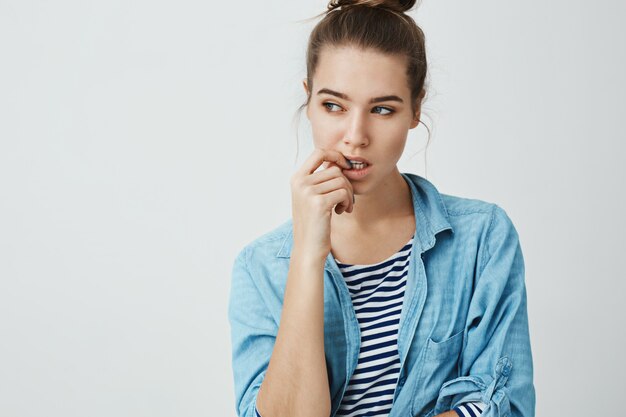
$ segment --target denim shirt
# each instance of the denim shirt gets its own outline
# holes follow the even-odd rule
[[[493,203],[439,193],[431,182],[416,174],[400,173],[410,186],[415,218],[415,232],[398,332],[398,347],[401,368],[389,417],[432,417],[467,401],[481,401],[486,404],[481,417],[533,417],[535,413],[535,394],[532,357],[528,323],[524,261],[517,231],[505,210]],[[228,306],[228,316],[231,329],[232,359],[236,411],[239,417],[254,417],[257,394],[266,373],[279,326],[293,240],[292,218],[244,246],[234,260]],[[333,256],[329,253],[324,264],[324,347],[331,401],[331,417],[335,416],[358,359],[360,340],[360,331],[348,289]]]

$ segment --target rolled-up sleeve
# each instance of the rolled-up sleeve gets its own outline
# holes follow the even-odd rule
[[[465,328],[465,342],[459,363],[460,377],[446,382],[441,387],[435,408],[435,414],[452,409],[463,402],[481,401],[486,405],[480,417],[535,417],[535,391],[533,381],[533,366],[528,324],[524,261],[518,234],[511,220],[503,209],[494,204],[491,221],[484,240],[486,244],[481,252],[474,290],[470,303]]]
[[[234,381],[235,401],[235,406],[238,417],[257,417],[256,402],[257,395],[266,372],[275,342],[278,326],[264,302],[247,265],[248,252],[245,247],[237,256],[233,264],[228,309],[228,315],[231,331],[232,359],[232,368]]]
[[[481,416],[482,411],[486,405],[481,402],[467,402],[458,405],[452,409],[456,412],[458,417],[477,417]]]

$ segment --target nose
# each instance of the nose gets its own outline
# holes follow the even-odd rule
[[[368,134],[367,117],[359,112],[355,111],[346,119],[347,125],[345,129],[344,140],[345,143],[354,147],[358,147],[365,146],[369,143]]]

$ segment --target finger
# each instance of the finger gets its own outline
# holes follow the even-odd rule
[[[319,191],[323,188],[330,190],[329,192],[320,194],[325,197],[327,202],[331,203],[334,210],[338,215],[346,211],[349,207],[348,203],[350,198],[345,188],[341,187],[341,182],[339,178],[335,178],[335,179],[324,184],[316,187]]]
[[[350,199],[349,203],[346,207],[346,211],[351,213],[353,211],[353,207],[355,202],[355,197],[353,185],[351,181],[345,176],[345,173],[346,169],[341,169],[341,172],[345,179],[345,183],[346,183],[349,189]]]
[[[318,148],[316,148],[312,153],[305,161],[300,169],[302,173],[308,174],[312,174],[324,161],[334,162],[338,165],[344,168],[350,168],[351,166],[345,157],[338,151]]]
[[[346,207],[346,211],[350,212],[350,214],[353,210],[355,199],[354,189],[352,183],[348,180],[346,178],[346,184],[347,182],[350,191],[349,193],[350,197],[349,199],[349,203]],[[343,174],[343,169],[342,172]]]
[[[315,185],[335,178],[340,178],[343,176],[341,168],[334,164],[326,169],[315,172],[306,177],[305,182],[306,183],[311,185]]]
[[[347,194],[342,201],[338,203],[338,206],[341,207],[341,212],[352,212],[354,194],[353,193],[351,185],[344,177],[341,185],[338,189],[342,189],[347,190]],[[349,185],[346,187],[346,183]]]
[[[345,211],[350,212],[350,214],[353,210],[353,206],[355,202],[355,199],[353,186],[351,182],[345,177],[344,172],[347,169],[340,167],[342,166],[337,165],[337,163],[330,161],[332,162],[328,162],[328,167],[335,166],[339,167],[341,169],[341,173],[344,177],[345,179],[345,183],[349,189],[350,195],[351,196],[350,200],[351,200],[345,207]]]
[[[355,201],[353,184],[348,180],[344,173],[345,169],[343,169],[333,162],[329,162],[329,166],[327,169],[311,174],[306,181],[312,185],[318,185],[335,178],[341,178],[343,181],[338,188],[345,187],[350,193],[345,205],[346,211],[352,212],[354,203]],[[322,192],[326,192],[329,190],[325,190]]]

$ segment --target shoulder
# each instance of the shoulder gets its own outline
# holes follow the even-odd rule
[[[475,236],[479,236],[480,240],[487,241],[505,237],[518,237],[516,229],[510,216],[505,208],[495,202],[482,199],[445,193],[438,190],[433,183],[420,176],[412,175],[411,179],[421,188],[427,191],[430,201],[438,200],[453,230],[457,236],[468,236],[465,232]]]
[[[441,193],[439,194],[449,216],[461,216],[475,214],[483,214],[490,215],[494,210],[497,205],[492,202],[479,199]]]
[[[500,247],[507,245],[512,246],[519,246],[519,234],[508,212],[501,205],[491,201],[445,194],[440,194],[447,211],[450,222],[458,231],[464,231],[478,239],[485,248],[484,256],[490,255]]]
[[[235,257],[232,274],[233,287],[238,288],[237,284],[242,283],[249,286],[253,284],[256,289],[264,298],[266,302],[276,306],[280,305],[281,301],[280,295],[284,293],[289,267],[289,255],[292,238],[292,219],[291,218],[276,226],[252,240],[247,242]]]
[[[254,258],[272,258],[276,257],[288,238],[292,233],[292,218],[289,219],[244,244],[243,248],[238,253],[237,258],[243,260],[247,263]]]
[[[511,218],[508,213],[500,204],[490,201],[479,199],[446,194],[441,193],[440,195],[451,221],[475,218],[483,218],[489,231],[493,231],[493,229],[514,228]]]
[[[424,210],[428,212],[432,218],[438,218],[442,215],[451,221],[458,220],[454,218],[475,217],[490,217],[499,207],[493,202],[467,196],[462,196],[445,193],[440,191],[438,186],[425,177],[410,173],[403,173],[416,187],[419,202]]]

